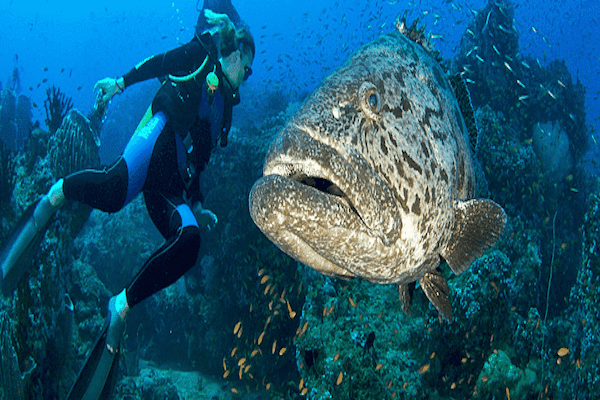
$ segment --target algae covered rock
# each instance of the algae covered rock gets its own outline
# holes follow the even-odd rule
[[[476,398],[489,398],[489,395],[496,396],[506,396],[511,399],[516,400],[522,400],[527,399],[529,395],[540,390],[537,375],[532,369],[528,368],[521,369],[512,364],[511,359],[505,351],[498,350],[491,354],[484,366],[478,379],[477,386]]]

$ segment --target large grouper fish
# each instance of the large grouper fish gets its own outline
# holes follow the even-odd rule
[[[326,78],[276,136],[267,154],[262,177],[253,185],[249,200],[251,217],[261,231],[284,252],[325,275],[343,277],[361,277],[373,283],[398,285],[402,309],[409,313],[411,295],[417,280],[428,298],[443,316],[451,320],[452,311],[448,285],[438,268],[443,258],[455,274],[461,274],[486,250],[493,246],[502,234],[506,221],[505,210],[489,199],[474,199],[475,180],[472,141],[469,137],[469,125],[474,126],[473,114],[465,84],[459,76],[449,77],[426,46],[422,28],[409,27],[403,19],[397,22],[395,30],[360,48],[342,67]]]

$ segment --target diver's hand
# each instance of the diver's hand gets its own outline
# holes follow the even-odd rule
[[[203,208],[200,202],[198,202],[193,205],[193,212],[196,218],[199,225],[205,227],[209,231],[214,228],[218,221],[217,217],[212,211]]]
[[[124,80],[122,77],[117,79],[113,78],[105,78],[97,82],[94,87],[94,91],[99,89],[102,94],[101,101],[104,103],[108,102],[114,95],[122,92],[124,88]]]

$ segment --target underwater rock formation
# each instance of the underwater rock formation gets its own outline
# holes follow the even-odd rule
[[[523,128],[518,139],[525,140],[531,137],[531,131],[536,122],[558,121],[568,136],[570,144],[570,150],[574,163],[584,154],[588,146],[585,108],[585,89],[579,81],[574,83],[564,61],[554,61],[545,66],[539,60],[524,56],[519,50],[517,29],[513,26],[515,6],[508,0],[488,1],[486,6],[480,10],[471,22],[462,37],[458,55],[452,61],[452,69],[456,72],[462,73],[468,83],[474,106],[478,108],[488,104],[494,111],[501,111],[507,120],[512,121]]]
[[[99,141],[97,132],[93,130],[89,120],[77,110],[73,108],[62,121],[53,138],[51,146],[49,150],[50,154],[50,163],[52,171],[55,177],[63,177],[71,173],[81,169],[99,164]]]
[[[533,147],[547,179],[554,183],[560,182],[566,178],[572,167],[572,158],[569,149],[569,140],[567,135],[558,122],[543,123],[545,124],[535,123],[533,130]]]

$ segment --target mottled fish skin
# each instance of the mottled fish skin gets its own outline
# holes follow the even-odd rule
[[[460,201],[472,198],[474,190],[473,157],[465,124],[448,78],[435,59],[422,47],[395,31],[362,47],[338,70],[324,80],[277,136],[271,146],[264,165],[264,176],[255,183],[250,195],[250,209],[253,220],[269,239],[291,256],[325,274],[349,277],[358,276],[376,283],[396,283],[402,285],[422,279],[437,268],[452,238],[455,225],[455,208]],[[485,243],[489,248],[497,238]]]

